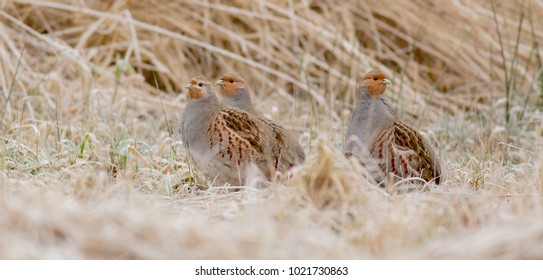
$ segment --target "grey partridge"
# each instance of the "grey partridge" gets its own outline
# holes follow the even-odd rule
[[[357,99],[346,134],[344,152],[347,157],[354,156],[358,158],[363,165],[377,167],[370,171],[378,182],[383,182],[391,174],[401,179],[413,177],[419,177],[428,182],[433,180],[438,185],[441,181],[441,167],[431,145],[415,129],[398,119],[387,98],[383,96],[387,86],[390,82],[381,70],[377,69],[369,72],[361,78],[357,91]]]
[[[188,153],[190,161],[202,172],[204,176],[213,181],[216,185],[227,183],[234,185],[242,185],[247,177],[247,169],[251,164],[255,164],[269,180],[276,168],[279,157],[275,150],[277,140],[273,128],[266,123],[246,112],[220,103],[212,86],[205,77],[196,76],[186,86],[188,90],[188,102],[182,115],[180,132],[184,146]]]
[[[248,84],[238,74],[230,73],[226,73],[215,83],[220,86],[220,91],[223,103],[230,106],[241,109],[251,114],[272,128],[274,136],[276,140],[273,150],[274,154],[278,154],[279,158],[276,164],[278,170],[283,171],[287,170],[293,166],[302,163],[305,159],[305,155],[303,149],[295,137],[290,134],[287,130],[270,120],[262,116],[262,114],[256,110],[254,104],[252,103],[250,90]]]

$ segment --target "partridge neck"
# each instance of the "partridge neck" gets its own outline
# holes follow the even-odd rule
[[[233,95],[226,97],[223,101],[224,104],[234,107],[236,107],[251,113],[255,112],[255,109],[250,96],[250,92],[247,89],[243,88],[238,88],[237,93]]]
[[[211,96],[196,100],[189,100],[183,113],[182,120],[183,142],[194,147],[201,145],[206,142],[201,141],[201,135],[204,135],[208,128],[210,122],[220,109],[220,104],[216,96],[215,97]]]
[[[393,114],[392,109],[387,100],[383,97],[375,98],[368,93],[367,88],[361,87],[358,92],[359,92],[358,99],[354,109],[351,122],[357,125],[352,127],[357,129],[353,133],[357,135],[363,143],[368,143],[380,132],[385,129],[393,123],[395,119],[395,115]]]
[[[211,92],[206,92],[202,98],[198,99],[189,99],[187,105],[187,106],[210,107],[219,106],[220,103],[215,93]]]

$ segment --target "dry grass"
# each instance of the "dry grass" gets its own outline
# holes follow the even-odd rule
[[[48,1],[0,0],[0,171],[0,258],[242,258],[543,258],[543,77],[542,73],[543,7],[540,1],[429,1],[270,1]],[[176,125],[186,99],[179,86],[199,73],[212,79],[229,70],[239,72],[252,86],[259,107],[264,113],[299,134],[309,160],[294,170],[292,177],[261,186],[252,184],[233,194],[220,185],[206,190],[193,184]],[[357,76],[375,66],[391,74],[393,86],[389,94],[401,117],[427,133],[435,143],[446,173],[446,182],[425,192],[401,193],[379,189],[363,178],[364,170],[339,156],[344,130],[352,107]]]

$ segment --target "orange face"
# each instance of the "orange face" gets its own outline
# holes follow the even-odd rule
[[[185,86],[188,90],[188,98],[191,99],[195,100],[200,99],[204,97],[204,93],[203,89],[204,87],[209,85],[208,81],[199,77],[194,77],[196,78],[191,79],[190,83]]]
[[[377,98],[381,96],[385,91],[388,84],[390,84],[390,81],[386,78],[386,74],[378,70],[373,70],[366,74],[362,79],[362,83],[368,84],[367,85],[368,91],[373,97]]]
[[[222,96],[227,97],[233,95],[237,93],[238,88],[245,85],[245,81],[242,78],[235,74],[226,74],[221,77],[221,79],[217,81],[217,83],[220,87],[220,91]]]

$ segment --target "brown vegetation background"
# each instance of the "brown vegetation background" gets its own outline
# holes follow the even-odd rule
[[[543,3],[535,0],[496,1],[382,1],[269,1],[160,1],[54,1],[0,0],[0,258],[108,258],[151,259],[176,258],[250,259],[379,258],[543,258],[543,75],[542,71]],[[252,87],[258,109],[297,134],[310,159],[292,172],[292,176],[263,184],[249,184],[236,193],[221,185],[208,188],[198,174],[191,174],[178,134],[178,119],[186,100],[182,87],[192,76],[202,74],[213,80],[231,70],[240,73]],[[446,183],[429,191],[404,193],[379,189],[363,177],[365,171],[345,160],[340,153],[345,129],[354,101],[357,78],[375,66],[387,71],[393,83],[387,92],[400,117],[426,133],[434,144],[444,167]]]

